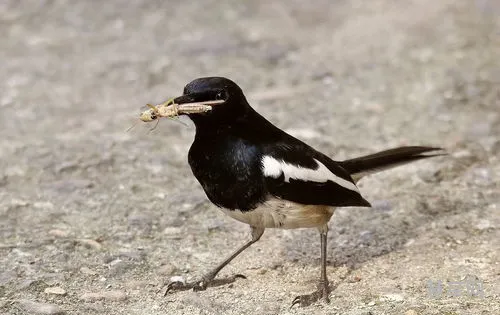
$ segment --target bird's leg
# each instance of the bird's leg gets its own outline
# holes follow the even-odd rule
[[[260,239],[264,232],[264,228],[252,227],[251,234],[253,238],[238,249],[232,254],[220,263],[213,269],[200,278],[202,279],[197,281],[186,283],[175,281],[168,284],[166,290],[165,295],[172,290],[178,290],[182,291],[192,289],[198,291],[205,290],[210,284],[214,282],[215,276],[228,264],[236,257],[246,249],[256,242]],[[242,275],[235,275],[229,282],[233,282],[237,278],[246,278]],[[226,280],[225,283],[228,283]]]
[[[292,306],[299,304],[302,306],[307,306],[321,299],[323,299],[326,303],[330,303],[329,296],[330,290],[329,283],[326,272],[327,254],[327,235],[328,227],[324,225],[320,230],[321,252],[321,276],[317,286],[317,290],[310,294],[297,296],[292,302]]]

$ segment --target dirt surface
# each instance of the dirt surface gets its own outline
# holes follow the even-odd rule
[[[333,1],[13,1],[0,1],[0,115],[0,314],[499,314],[500,182],[500,4],[495,0]],[[267,230],[261,240],[221,272],[221,278],[243,273],[248,279],[198,292],[180,292],[163,297],[162,285],[175,275],[193,280],[249,238],[248,227],[229,218],[208,202],[186,163],[195,128],[165,120],[150,134],[145,123],[126,133],[144,104],[179,95],[184,85],[198,76],[225,75],[242,85],[252,105],[274,123],[338,160],[401,145],[432,145],[445,147],[451,155],[424,161],[375,175],[360,182],[360,190],[375,207],[338,209],[330,223],[328,275],[335,287],[330,303],[290,309],[293,297],[312,291],[319,275],[319,237],[316,230]],[[456,283],[467,279],[483,286],[476,297],[457,291]],[[436,283],[448,290],[439,296]]]

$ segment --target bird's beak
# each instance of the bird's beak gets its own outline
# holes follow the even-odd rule
[[[214,98],[212,93],[208,92],[200,92],[198,93],[190,93],[177,97],[173,99],[173,103],[180,105],[184,104],[188,104],[197,103],[209,105],[222,103],[223,101],[212,99],[213,98]]]
[[[197,96],[196,94],[186,94],[181,96],[180,96],[173,99],[173,103],[178,104],[184,104],[196,102]]]
[[[204,113],[211,111],[213,106],[226,102],[223,100],[204,100],[209,98],[207,95],[189,94],[170,99],[161,104],[155,106],[148,104],[149,109],[140,114],[140,120],[147,122],[153,121],[163,117],[164,118],[172,118],[180,115],[184,115]]]
[[[191,94],[187,94],[177,97],[173,99],[173,103],[178,109],[178,114],[189,114],[204,113],[211,110],[213,106],[221,104],[225,102],[224,100],[209,100],[208,96],[201,93],[193,93]]]

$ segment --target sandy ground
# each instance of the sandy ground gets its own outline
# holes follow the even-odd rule
[[[465,0],[284,1],[0,1],[0,127],[0,314],[495,314],[499,313],[500,143],[500,2]],[[241,272],[249,278],[199,292],[180,292],[163,297],[162,285],[176,274],[192,280],[248,239],[248,227],[225,216],[208,202],[187,165],[187,152],[195,130],[172,121],[162,121],[152,133],[144,123],[125,133],[144,104],[179,95],[184,85],[198,76],[225,75],[239,83],[256,109],[278,125],[338,160],[400,145],[432,145],[445,147],[451,155],[406,166],[370,177],[359,183],[364,196],[374,204],[373,209],[347,208],[338,210],[330,225],[328,275],[336,288],[328,305],[319,303],[306,308],[289,308],[294,296],[312,291],[319,274],[319,238],[316,230],[267,230],[262,239],[221,273],[222,278]],[[465,280],[481,286],[478,296],[468,296],[465,288],[456,287]],[[438,283],[444,287],[442,296],[436,292]]]

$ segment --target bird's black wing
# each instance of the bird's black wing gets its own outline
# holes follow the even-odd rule
[[[263,146],[261,162],[265,185],[269,193],[276,197],[303,204],[317,205],[344,206],[370,206],[369,202],[364,199],[349,174],[336,162],[305,144],[291,137],[280,143],[274,143]]]

